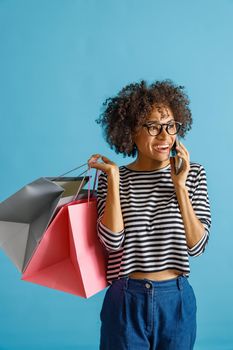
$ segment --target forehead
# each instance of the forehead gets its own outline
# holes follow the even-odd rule
[[[147,121],[161,121],[174,119],[173,113],[172,112],[170,108],[166,106],[157,106],[155,107],[154,107],[151,113],[146,117]]]

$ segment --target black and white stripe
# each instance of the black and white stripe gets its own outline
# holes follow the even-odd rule
[[[101,173],[98,180],[97,201],[98,218],[97,225],[98,237],[107,250],[109,254],[107,274],[107,278],[110,283],[115,279],[128,275],[134,271],[149,272],[161,271],[167,269],[176,269],[188,276],[190,272],[189,263],[189,256],[197,256],[203,253],[209,238],[211,223],[211,217],[207,186],[206,175],[204,167],[201,164],[190,162],[190,170],[186,182],[191,202],[194,210],[197,216],[205,228],[202,238],[195,246],[190,249],[187,245],[183,222],[170,172],[170,165],[162,169],[151,171],[137,171],[131,170],[124,166],[119,166],[120,176],[120,199],[124,225],[124,230],[116,234],[102,224],[101,219],[103,215],[107,193],[107,174]]]

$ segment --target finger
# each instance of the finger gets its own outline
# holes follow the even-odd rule
[[[91,163],[97,162],[98,158],[101,158],[101,155],[99,154],[94,154],[96,155],[92,155],[88,160],[88,165]]]
[[[103,163],[97,162],[93,162],[89,164],[89,169],[93,168],[99,170],[103,171],[104,173],[106,169],[106,165]]]
[[[180,142],[180,148],[178,149],[182,149],[184,152],[188,154],[188,150],[186,148],[183,143]]]
[[[190,164],[189,160],[185,157],[178,157],[182,159],[182,162],[181,171],[187,171],[189,169],[190,165]]]
[[[99,154],[94,154],[88,159],[90,160],[94,160],[99,158],[102,156]]]
[[[180,147],[180,148],[177,149],[177,154],[179,157],[183,157],[184,155],[188,160],[190,157],[189,152],[187,150]]]
[[[177,155],[178,157],[183,159],[186,160],[187,159],[187,155],[183,154],[182,152],[178,152]]]
[[[108,158],[104,156],[102,156],[103,161],[109,164],[114,164],[114,162],[113,162]]]

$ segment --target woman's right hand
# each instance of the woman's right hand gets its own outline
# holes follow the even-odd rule
[[[95,154],[91,156],[88,161],[88,166],[91,168],[95,168],[104,172],[108,175],[111,174],[119,174],[119,167],[113,162],[106,157],[99,154]],[[100,157],[103,161],[104,162],[97,162],[97,161]]]

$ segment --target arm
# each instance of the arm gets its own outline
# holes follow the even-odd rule
[[[120,204],[119,183],[119,172],[114,170],[110,172],[107,177],[104,173],[99,176],[97,195],[97,212],[98,210],[97,229],[98,235],[100,240],[108,251],[115,251],[121,249],[124,238],[124,227],[122,213]]]
[[[119,185],[119,173],[113,172],[111,172],[108,176],[107,181],[108,185],[107,186],[107,194],[105,207],[103,217],[102,215],[101,223],[111,231],[114,233],[118,233],[123,231],[124,229],[123,219],[122,215],[120,202]]]
[[[190,170],[190,158],[189,153],[185,146],[180,142],[176,149],[178,152],[176,156],[182,158],[183,162],[181,171],[177,174],[175,172],[174,161],[174,157],[170,157],[171,169],[171,175],[175,189],[181,213],[183,220],[186,237],[188,254],[192,256],[197,256],[204,252],[207,243],[209,239],[209,235],[211,223],[211,217],[207,186],[205,170],[201,164],[196,174],[194,174],[195,179],[193,185],[193,189],[192,198],[189,198],[189,194],[186,185],[187,176]]]
[[[194,193],[192,198],[190,201],[188,190],[186,186],[180,186],[176,188],[176,193],[181,213],[183,219],[189,255],[193,256],[197,256],[203,253],[209,238],[209,234],[211,223],[211,217],[209,201],[207,187],[206,176],[204,168],[201,166],[200,170],[197,176]]]

